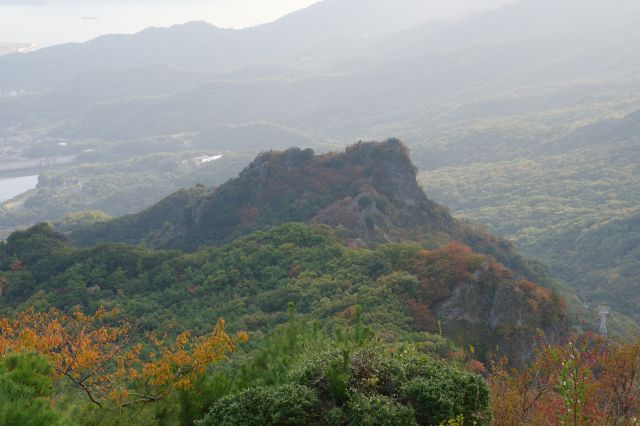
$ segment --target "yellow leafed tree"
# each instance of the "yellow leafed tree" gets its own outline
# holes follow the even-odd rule
[[[183,332],[170,342],[148,335],[148,344],[134,343],[131,325],[125,320],[116,320],[116,311],[99,310],[93,315],[86,315],[77,308],[69,314],[54,310],[42,314],[31,309],[21,313],[14,319],[0,318],[0,356],[12,352],[28,351],[37,353],[47,358],[52,365],[56,377],[68,379],[86,393],[90,401],[101,407],[108,403],[123,407],[138,403],[159,401],[177,389],[190,389],[194,378],[203,373],[207,367],[224,359],[236,349],[237,344],[248,340],[245,332],[232,337],[225,332],[224,320],[220,319],[208,334],[193,338],[189,332]]]

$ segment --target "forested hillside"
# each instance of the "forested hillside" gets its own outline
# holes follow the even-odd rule
[[[507,243],[458,222],[444,208],[428,200],[418,186],[406,147],[396,139],[381,143],[359,143],[342,152],[317,156],[312,151],[296,149],[262,154],[240,176],[214,190],[202,186],[178,192],[141,214],[95,224],[61,223],[74,239],[84,237],[85,249],[72,246],[66,237],[45,223],[12,234],[0,246],[0,353],[8,366],[0,365],[0,373],[20,371],[11,382],[37,381],[40,387],[7,399],[9,404],[3,412],[30,413],[37,409],[39,421],[78,424],[190,423],[201,418],[203,424],[360,424],[384,422],[427,425],[450,421],[460,424],[489,424],[492,418],[487,383],[480,377],[492,360],[503,359],[512,367],[524,366],[535,353],[531,342],[544,335],[547,342],[564,342],[571,334],[565,303],[557,293],[525,278],[537,274]],[[191,252],[122,244],[88,244],[92,235],[131,238],[190,248]],[[252,209],[249,219],[234,221],[238,213]],[[224,364],[226,357],[241,351],[235,364]],[[479,254],[463,243],[467,240],[488,254]],[[502,258],[514,264],[514,271],[495,260]],[[39,401],[32,409],[25,402],[29,398]],[[87,399],[73,400],[81,392]],[[50,391],[52,379],[59,386]]]
[[[344,236],[345,229],[318,224],[291,223],[260,230],[217,247],[204,247],[192,253],[119,244],[76,248],[46,223],[12,234],[0,247],[0,380],[0,413],[40,425],[155,424],[249,425],[482,424],[561,423],[568,418],[597,422],[628,418],[637,412],[634,391],[623,397],[616,391],[620,381],[638,381],[629,374],[640,353],[636,344],[603,343],[597,335],[570,333],[565,304],[556,293],[522,278],[489,256],[478,254],[457,241],[429,250],[415,242],[371,244],[371,248],[353,246]],[[346,151],[361,155],[391,151],[415,184],[415,172],[398,140],[379,144],[360,144]],[[164,202],[182,206],[209,194],[205,187],[178,192]],[[402,173],[374,175],[372,188],[407,184]],[[178,216],[180,211],[165,206],[154,210]],[[269,153],[271,158],[287,158],[287,153]],[[374,155],[383,171],[385,159]],[[316,160],[340,157],[334,153]],[[431,202],[413,207],[435,207]],[[288,156],[305,153],[294,149]]]
[[[264,332],[287,319],[287,304],[294,301],[300,313],[311,319],[349,318],[355,305],[363,305],[363,319],[393,341],[411,336],[412,332],[439,332],[439,322],[443,333],[455,341],[471,343],[484,355],[498,344],[508,353],[521,359],[527,356],[528,339],[539,328],[558,334],[564,331],[562,302],[549,291],[524,280],[488,258],[473,253],[465,246],[454,243],[430,252],[412,244],[383,245],[376,249],[348,249],[339,244],[328,229],[289,225],[266,232],[259,232],[219,248],[184,254],[174,251],[153,252],[136,246],[106,245],[88,249],[74,249],[44,224],[29,230],[13,234],[3,247],[3,291],[2,306],[5,311],[21,306],[54,307],[66,311],[79,304],[90,313],[101,306],[120,308],[126,317],[136,317],[138,331],[185,329],[200,331],[218,317],[225,317],[233,327],[254,332]]]
[[[17,388],[23,383],[40,383],[32,392],[3,398],[0,412],[32,416],[37,424],[128,424],[189,423],[204,416],[203,424],[365,424],[370,421],[396,424],[425,425],[449,421],[467,424],[489,424],[492,417],[487,386],[477,373],[486,371],[487,360],[502,357],[512,365],[521,365],[532,357],[532,341],[543,331],[551,343],[569,336],[564,303],[557,294],[522,278],[487,256],[473,253],[469,247],[453,242],[440,249],[428,250],[415,243],[390,243],[371,248],[348,248],[327,225],[310,226],[293,223],[254,233],[217,248],[204,248],[190,254],[117,244],[77,249],[45,223],[13,234],[0,247],[0,352],[11,376]],[[239,362],[213,369],[247,339]],[[41,358],[19,354],[24,348],[42,354]],[[226,319],[229,332],[237,331],[235,339],[226,334],[221,317]],[[61,383],[55,392],[50,390],[52,377]]]
[[[640,156],[640,146],[638,142],[639,114],[635,113],[618,119],[607,120],[580,128],[561,137],[547,138],[543,145],[533,145],[516,153],[510,152],[508,159],[445,167],[422,173],[420,179],[426,191],[434,198],[452,207],[455,214],[489,226],[491,230],[514,241],[523,252],[551,266],[554,273],[567,282],[587,301],[612,306],[633,317],[637,317],[637,258],[635,254],[638,244],[637,208],[640,203],[640,171],[637,160]]]

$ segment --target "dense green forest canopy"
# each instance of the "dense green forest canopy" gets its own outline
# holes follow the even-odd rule
[[[124,316],[136,319],[139,331],[188,329],[202,332],[219,317],[224,317],[235,330],[246,330],[259,335],[287,320],[287,304],[294,301],[300,314],[309,319],[338,320],[351,317],[353,306],[363,305],[362,319],[390,341],[409,337],[421,332],[442,333],[456,341],[474,344],[479,354],[486,354],[498,345],[516,362],[527,357],[527,340],[539,328],[558,335],[564,331],[564,307],[558,296],[546,289],[524,280],[486,256],[475,254],[465,246],[453,243],[444,248],[430,251],[413,244],[391,244],[372,249],[349,249],[340,244],[328,228],[313,228],[300,224],[283,225],[270,231],[261,231],[218,248],[208,248],[188,255],[178,251],[153,251],[140,247],[114,244],[79,250],[71,247],[47,225],[42,224],[28,230],[15,233],[4,243],[0,254],[2,294],[0,306],[5,316],[29,306],[45,309],[52,307],[67,310],[77,305],[90,312],[102,307],[119,308]]]
[[[389,243],[370,248],[346,247],[330,226],[290,223],[254,233],[218,247],[203,248],[191,253],[174,250],[157,250],[118,243],[77,249],[49,225],[44,223],[13,233],[0,247],[0,317],[13,318],[35,309],[42,313],[54,307],[68,313],[77,307],[87,313],[116,308],[119,319],[133,319],[134,339],[143,341],[149,333],[174,336],[187,329],[200,336],[223,316],[230,331],[247,330],[250,339],[234,363],[216,366],[187,389],[169,394],[156,404],[106,413],[80,398],[74,401],[75,388],[51,380],[53,372],[44,360],[11,354],[6,358],[15,369],[34,362],[40,375],[19,380],[38,380],[44,387],[32,396],[13,393],[6,408],[30,414],[41,400],[40,425],[53,420],[69,424],[156,424],[164,422],[188,424],[199,418],[204,424],[376,424],[428,425],[456,419],[459,424],[490,424],[488,387],[480,376],[465,372],[467,360],[479,372],[485,371],[479,360],[504,356],[517,366],[531,357],[531,341],[542,330],[551,337],[562,338],[567,331],[565,306],[557,294],[522,278],[487,256],[474,253],[470,248],[457,242],[430,251],[415,243]],[[53,409],[46,403],[53,398],[59,401]]]

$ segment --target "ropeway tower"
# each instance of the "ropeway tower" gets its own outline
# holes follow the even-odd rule
[[[610,311],[609,307],[605,306],[601,306],[599,309],[600,321],[600,334],[607,336],[608,333],[607,328],[607,318],[610,312]]]

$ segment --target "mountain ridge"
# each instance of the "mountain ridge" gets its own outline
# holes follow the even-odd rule
[[[359,0],[339,1],[325,0],[291,13],[272,22],[242,29],[221,28],[202,21],[194,21],[165,28],[151,27],[132,35],[120,34],[102,36],[85,43],[71,43],[46,48],[24,55],[11,55],[0,58],[0,89],[14,89],[39,90],[72,78],[80,72],[89,70],[140,67],[159,64],[167,64],[191,70],[207,70],[240,62],[249,62],[301,48],[333,36],[378,34],[411,27],[429,20],[429,3],[418,0],[379,0],[375,2]],[[494,4],[497,0],[490,0],[487,4]],[[193,55],[194,50],[201,54]]]
[[[141,213],[120,218],[75,230],[68,235],[73,243],[80,246],[90,246],[101,243],[123,242],[131,244],[144,243],[155,248],[175,248],[194,250],[203,245],[221,245],[252,232],[291,222],[326,225],[332,228],[346,245],[367,247],[394,242],[415,241],[426,247],[435,248],[457,241],[468,245],[477,252],[493,256],[506,266],[534,279],[538,275],[514,250],[509,242],[493,237],[481,229],[454,219],[446,208],[428,199],[417,183],[415,166],[411,162],[406,146],[396,138],[382,142],[361,142],[348,148],[344,152],[315,155],[313,150],[294,148],[281,152],[271,151],[262,153],[237,177],[214,189],[197,189],[179,191]]]

